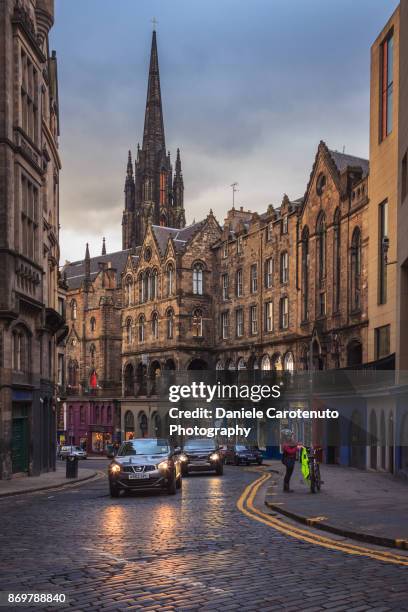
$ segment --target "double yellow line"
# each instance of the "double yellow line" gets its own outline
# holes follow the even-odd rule
[[[263,484],[270,478],[270,474],[264,474],[245,488],[237,503],[238,509],[246,516],[263,524],[273,528],[281,533],[305,542],[323,547],[332,550],[340,551],[348,554],[369,557],[376,560],[403,566],[408,566],[408,556],[400,555],[394,553],[356,545],[349,543],[340,543],[334,539],[316,534],[314,532],[299,528],[276,518],[257,509],[254,505],[254,501],[258,491]]]

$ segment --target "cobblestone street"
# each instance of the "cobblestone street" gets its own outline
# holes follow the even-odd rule
[[[119,609],[169,610],[408,610],[407,568],[318,546],[289,537],[242,514],[236,504],[245,487],[256,479],[257,474],[241,468],[227,467],[222,478],[214,476],[195,476],[184,479],[181,493],[171,497],[164,494],[134,495],[111,499],[108,494],[108,483],[104,477],[70,489],[51,491],[0,500],[2,566],[0,588],[4,591],[62,592],[69,598],[70,610],[114,610]],[[265,492],[260,491],[259,508]],[[105,469],[105,464],[99,464],[99,469]]]

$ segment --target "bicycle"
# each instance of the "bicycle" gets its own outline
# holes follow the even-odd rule
[[[320,491],[322,482],[321,479],[319,463],[317,457],[318,448],[308,447],[307,450],[309,466],[309,476],[311,493],[313,494],[317,491]]]

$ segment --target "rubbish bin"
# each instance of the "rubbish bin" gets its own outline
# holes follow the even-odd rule
[[[77,456],[69,455],[66,460],[66,478],[77,478],[78,476],[78,460]]]

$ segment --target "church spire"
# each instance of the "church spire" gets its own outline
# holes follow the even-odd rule
[[[143,150],[149,149],[156,153],[161,150],[166,150],[165,143],[164,125],[163,116],[161,95],[159,69],[157,45],[156,35],[156,31],[153,30],[148,83],[143,142]]]

